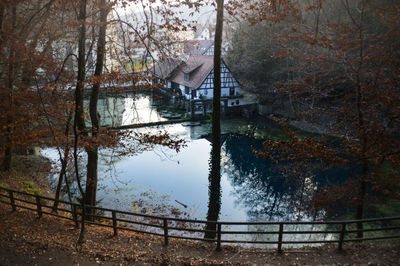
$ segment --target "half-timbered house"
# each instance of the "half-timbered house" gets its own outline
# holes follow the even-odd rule
[[[187,108],[191,115],[204,115],[212,111],[212,105],[214,85],[213,81],[214,75],[214,61],[213,56],[203,55],[190,55],[186,61],[171,60],[157,64],[154,72],[158,82],[164,83],[164,88],[186,100],[187,104]],[[243,94],[240,84],[235,78],[222,58],[221,67],[221,97],[222,111],[227,112],[237,109],[241,107],[254,104],[256,102]]]
[[[169,89],[171,88],[171,81],[179,68],[183,62],[182,60],[169,58],[162,61],[160,61],[155,64],[153,68],[153,83],[164,84],[162,88]]]
[[[213,80],[214,76],[214,60],[212,56],[196,55],[192,55],[177,71],[170,83],[171,83],[171,89],[179,90],[180,92],[190,104],[190,111],[192,114],[207,113],[211,112],[214,86]],[[221,68],[221,99],[223,111],[228,111],[230,108],[253,104],[254,102],[250,100],[242,94],[240,83],[235,78],[223,60],[222,59]]]

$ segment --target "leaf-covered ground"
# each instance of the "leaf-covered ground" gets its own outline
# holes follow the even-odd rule
[[[82,246],[77,246],[76,242],[79,232],[72,222],[60,220],[52,217],[45,216],[39,220],[34,213],[20,210],[12,213],[9,206],[0,204],[0,265],[92,265],[96,264],[113,265],[145,264],[152,265],[168,264],[173,265],[196,265],[200,264],[217,265],[263,265],[267,264],[280,265],[303,264],[311,265],[332,264],[370,264],[398,265],[400,261],[400,244],[381,244],[347,245],[343,252],[338,252],[334,246],[296,250],[288,250],[279,256],[274,250],[248,249],[238,247],[224,246],[221,252],[216,252],[214,244],[205,244],[187,241],[171,240],[169,245],[165,248],[162,238],[121,231],[118,237],[114,237],[111,229],[94,226],[87,226],[86,241]]]

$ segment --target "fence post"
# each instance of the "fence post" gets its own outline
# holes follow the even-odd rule
[[[38,195],[34,196],[36,197],[37,210],[38,214],[38,218],[41,218],[42,216],[42,211],[41,200],[39,196]]]
[[[340,251],[342,250],[343,246],[344,237],[346,229],[346,223],[342,223],[342,226],[339,238],[339,242],[338,249]]]
[[[164,232],[164,243],[166,247],[168,244],[168,221],[165,217],[163,220]]]
[[[216,251],[221,251],[221,239],[222,229],[221,231],[222,226],[221,223],[217,223],[217,246]]]
[[[14,196],[12,191],[9,191],[9,195],[12,208],[12,211],[16,211],[15,200],[14,201]]]
[[[76,205],[71,202],[71,207],[72,211],[73,219],[75,223],[75,227],[78,228],[79,228],[79,225],[77,213],[77,209]]]
[[[279,223],[279,228],[278,243],[278,247],[277,251],[278,253],[282,253],[282,247],[283,231],[283,223]]]
[[[117,236],[118,235],[117,228],[117,224],[116,213],[113,209],[112,214],[112,220],[113,226],[114,236]]]

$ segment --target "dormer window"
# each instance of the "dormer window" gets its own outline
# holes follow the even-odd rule
[[[184,80],[185,82],[189,82],[190,80],[190,74],[189,73],[185,73],[184,76]]]

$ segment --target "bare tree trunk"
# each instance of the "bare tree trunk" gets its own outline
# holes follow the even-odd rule
[[[85,53],[86,49],[85,45],[86,41],[86,0],[80,0],[80,6],[78,19],[80,24],[79,31],[78,57],[78,69],[77,84],[75,92],[76,109],[76,113],[75,117],[77,120],[77,126],[79,131],[83,131],[85,128],[84,113],[83,106],[84,88],[84,84],[86,73],[86,58]]]
[[[209,189],[209,204],[207,218],[208,221],[217,221],[219,216],[221,204],[221,194],[220,183],[221,175],[220,171],[221,155],[221,130],[220,126],[221,110],[221,49],[222,43],[223,21],[223,11],[224,0],[217,0],[217,18],[215,34],[214,53],[214,79],[213,102],[212,125],[212,148],[211,155],[209,181],[210,182]],[[205,232],[205,238],[215,238],[216,225],[214,222],[206,225],[206,229],[213,232]]]
[[[64,149],[64,155],[65,156],[61,157],[61,152],[59,152],[59,154],[61,162],[61,168],[58,182],[55,195],[55,199],[52,210],[53,212],[57,212],[62,185],[65,174],[66,176],[66,171],[68,163],[70,149],[68,141],[68,138],[70,129],[70,125],[72,118],[72,109],[69,113],[66,125],[65,134],[67,138],[67,142]]]
[[[0,5],[0,43],[2,43],[3,34],[2,29],[3,31],[3,23],[5,8],[5,3],[1,2]]]
[[[80,131],[83,131],[85,129],[85,125],[83,109],[83,92],[84,88],[86,56],[85,55],[86,29],[86,0],[80,0],[79,5],[79,13],[78,18],[80,25],[79,31],[78,58],[78,71],[77,84],[75,92],[75,106],[74,129],[74,158],[75,172],[79,189],[82,196],[81,206],[82,212],[81,227],[80,234],[78,240],[79,244],[83,243],[84,239],[85,226],[86,212],[84,205],[86,197],[82,187],[81,186],[81,179],[79,174],[78,157],[77,153]]]
[[[77,105],[75,105],[75,109],[74,130],[74,153],[73,151],[75,173],[79,190],[82,196],[81,207],[82,214],[81,215],[81,228],[80,233],[78,239],[78,244],[82,244],[84,240],[85,225],[86,213],[84,206],[85,198],[85,193],[83,189],[81,184],[81,180],[79,172],[78,157],[78,145],[79,139],[78,126],[77,109]]]
[[[55,195],[55,200],[52,209],[53,212],[57,212],[60,197],[61,193],[62,184],[64,180],[64,174],[65,176],[68,160],[68,156],[69,150],[67,147],[64,152],[64,157],[62,158],[61,165],[61,170],[60,170],[58,182]]]
[[[93,84],[89,109],[92,126],[92,137],[95,141],[99,128],[99,120],[97,114],[97,108],[100,85],[100,80],[103,69],[105,50],[105,40],[107,21],[108,8],[106,6],[106,0],[101,0],[100,7],[100,27],[97,45],[97,61],[94,75],[96,78],[97,82]],[[94,144],[86,150],[88,156],[86,190],[86,200],[85,204],[87,205],[96,206],[96,198],[98,175],[98,144]],[[95,215],[95,210],[93,209],[88,209],[88,214]],[[88,220],[94,221],[94,216],[89,216]]]
[[[361,142],[360,144],[361,146],[360,158],[362,163],[361,177],[360,179],[359,188],[356,206],[356,219],[363,219],[364,210],[364,206],[366,191],[366,184],[368,172],[368,162],[366,158],[367,146],[367,137],[366,126],[364,120],[364,112],[362,104],[363,100],[361,75],[363,68],[364,51],[363,32],[364,6],[364,2],[360,11],[360,25],[358,25],[359,31],[359,64],[357,73],[356,96],[356,106],[358,122],[358,136]],[[357,237],[362,239],[363,235],[363,225],[360,221],[357,225]]]
[[[12,125],[14,120],[13,116],[14,96],[14,77],[15,73],[14,72],[15,64],[14,59],[15,61],[15,51],[13,47],[10,47],[8,62],[8,81],[7,86],[9,91],[8,100],[8,104],[9,104],[7,117],[6,122],[7,123],[6,128],[6,133],[7,131],[5,143],[6,148],[4,153],[3,168],[4,171],[9,171],[11,168],[12,159],[13,145],[12,141],[13,127]],[[16,27],[16,6],[12,6],[12,27],[14,31]]]
[[[368,160],[366,159],[367,143],[367,136],[365,131],[365,127],[363,113],[361,103],[362,99],[361,90],[361,85],[357,89],[357,98],[356,96],[357,105],[358,119],[359,127],[360,133],[359,131],[360,138],[361,144],[360,142],[361,148],[360,157],[362,164],[361,174],[357,199],[356,208],[356,219],[363,219],[364,209],[364,204],[366,192],[366,183],[368,172]],[[357,225],[357,230],[364,230],[363,229],[363,225],[360,221]],[[357,234],[358,238],[363,238],[363,231],[358,231]]]

